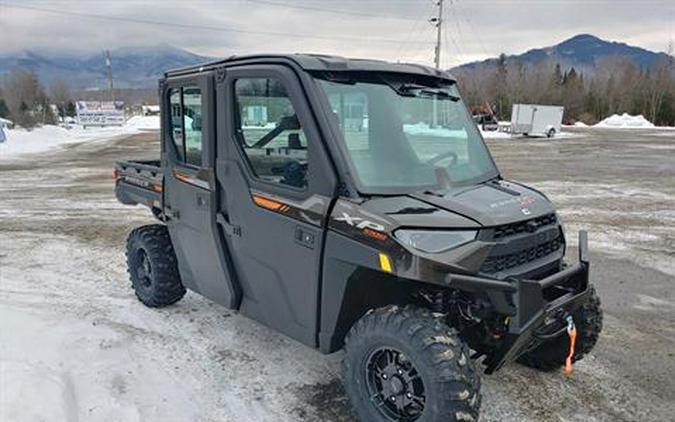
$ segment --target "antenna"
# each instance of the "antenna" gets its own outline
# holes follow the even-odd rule
[[[106,65],[108,71],[109,89],[111,101],[115,101],[114,87],[113,83],[112,64],[111,60],[110,51],[109,50],[105,50]]]

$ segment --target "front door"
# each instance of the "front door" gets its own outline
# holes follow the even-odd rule
[[[306,344],[316,346],[321,260],[326,218],[335,186],[335,175],[322,147],[322,139],[314,121],[297,76],[291,69],[278,65],[252,65],[228,69],[217,90],[218,102],[226,111],[218,133],[217,177],[222,187],[219,221],[227,234],[237,279],[242,291],[241,312]]]
[[[168,218],[167,223],[177,258],[183,285],[229,308],[235,308],[238,303],[238,292],[232,276],[224,238],[216,222],[217,193],[213,168],[215,155],[215,105],[213,101],[213,83],[211,74],[206,73],[199,76],[169,80],[162,90],[163,109],[162,114],[163,122],[162,127],[165,188],[165,213]]]

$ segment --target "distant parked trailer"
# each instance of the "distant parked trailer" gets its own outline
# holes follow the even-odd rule
[[[511,124],[511,134],[536,135],[544,135],[550,138],[561,132],[561,125],[564,111],[564,107],[560,106],[521,104],[514,104],[512,109]]]

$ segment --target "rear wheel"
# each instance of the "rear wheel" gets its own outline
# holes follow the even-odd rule
[[[361,420],[374,422],[395,421],[477,421],[481,402],[480,389],[480,378],[469,357],[469,349],[451,328],[440,319],[433,316],[428,310],[411,307],[401,308],[390,306],[372,311],[360,319],[352,328],[346,339],[345,354],[343,369],[345,388],[352,404]]]
[[[552,128],[547,131],[546,136],[549,138],[551,138],[555,136],[556,132],[554,128]]]
[[[596,344],[602,330],[603,318],[600,299],[592,285],[588,301],[576,311],[573,316],[577,330],[577,335],[575,351],[572,357],[573,362],[583,359],[586,354],[590,353]],[[561,368],[565,363],[569,348],[570,340],[568,334],[564,333],[558,337],[548,341],[518,358],[518,362],[533,368],[548,372]]]
[[[128,270],[134,291],[141,302],[150,307],[162,307],[170,305],[181,299],[186,291],[181,282],[174,250],[166,226],[157,224],[144,226],[134,229],[129,235],[127,241],[127,258]]]

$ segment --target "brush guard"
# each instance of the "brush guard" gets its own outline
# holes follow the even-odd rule
[[[588,239],[586,231],[579,231],[579,262],[541,280],[513,279],[503,280],[456,274],[449,274],[445,281],[448,286],[467,291],[485,292],[497,313],[509,317],[508,330],[501,339],[497,348],[484,360],[486,374],[493,373],[506,363],[514,360],[523,353],[548,340],[563,334],[567,330],[566,318],[587,300],[589,292],[589,276]],[[550,332],[550,327],[563,323],[562,328]]]

